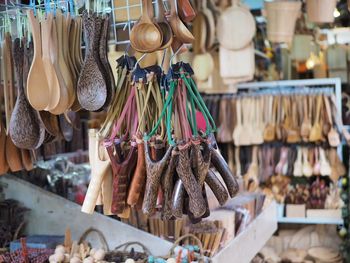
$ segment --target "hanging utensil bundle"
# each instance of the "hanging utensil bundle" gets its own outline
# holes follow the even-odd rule
[[[214,121],[204,103],[192,78],[193,72],[189,64],[179,62],[173,66],[165,76],[160,67],[156,66],[141,68],[134,58],[124,55],[118,61],[116,91],[105,121],[100,130],[99,134],[104,141],[110,160],[113,173],[113,188],[111,212],[123,218],[129,218],[130,206],[139,208],[147,215],[153,214],[157,209],[162,211],[163,218],[169,219],[182,216],[186,212],[194,222],[209,214],[204,185],[206,182],[213,191],[222,206],[229,197],[235,196],[238,191],[237,181],[219,151],[214,137],[212,133],[216,128]],[[91,212],[95,205],[101,186],[89,185],[96,190]],[[225,187],[218,178],[213,168],[217,170],[224,180]]]

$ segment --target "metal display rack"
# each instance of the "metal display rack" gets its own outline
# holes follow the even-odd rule
[[[341,85],[341,78],[328,78],[326,79],[316,79],[294,80],[268,81],[270,82],[255,82],[238,84],[236,87],[238,92],[246,92],[253,95],[255,91],[265,89],[281,89],[281,90],[293,87],[297,89],[308,88],[314,88],[321,89],[323,88],[328,91],[331,90],[333,91],[336,97],[336,106],[340,114],[342,108]],[[343,219],[321,218],[289,218],[283,217],[279,215],[277,218],[278,223],[303,224],[326,224],[343,225]],[[342,158],[342,145],[340,145],[337,150],[340,157]],[[231,92],[218,93],[221,94],[234,94]],[[211,92],[208,94],[212,95],[219,94]],[[344,126],[347,128],[350,130],[350,126]],[[341,131],[343,127],[337,127]]]

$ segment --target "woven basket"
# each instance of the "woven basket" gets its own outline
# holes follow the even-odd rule
[[[330,23],[334,22],[334,17],[333,13],[336,7],[337,0],[306,0],[306,5],[308,20],[315,23]]]
[[[291,43],[293,39],[295,28],[296,21],[300,14],[301,8],[301,1],[294,1],[280,0],[282,1],[265,2],[265,8],[267,19],[267,32],[268,38],[271,42],[280,43],[284,42],[287,43]]]
[[[104,235],[100,230],[92,228],[89,228],[83,233],[79,240],[78,244],[80,244],[84,242],[91,233],[96,233],[98,236],[103,249],[107,252],[108,251],[109,251],[108,243],[107,242]]]
[[[113,250],[107,253],[105,257],[105,260],[109,262],[114,262],[118,263],[125,262],[128,258],[132,258],[136,263],[146,263],[148,260],[148,258],[151,254],[147,247],[145,247],[142,243],[138,242],[128,242],[118,246]],[[135,246],[138,246],[142,248],[142,252],[136,252],[134,249]]]
[[[182,236],[175,241],[173,246],[171,248],[169,253],[166,258],[168,259],[170,258],[174,258],[177,256],[174,251],[176,247],[180,246],[181,243],[187,239],[188,239],[191,245],[194,245],[193,242],[199,247],[199,254],[197,260],[195,261],[201,263],[205,262],[204,251],[202,243],[197,237],[191,234],[187,234]]]

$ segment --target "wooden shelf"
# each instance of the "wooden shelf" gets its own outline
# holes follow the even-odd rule
[[[67,227],[71,228],[73,239],[78,239],[87,228],[91,227],[99,229],[105,236],[110,248],[111,249],[123,243],[136,240],[147,245],[151,253],[155,255],[167,255],[173,244],[157,237],[116,220],[97,213],[90,215],[85,214],[81,212],[81,206],[66,199],[44,190],[12,175],[5,175],[0,177],[0,183],[4,185],[4,191],[6,198],[11,198],[17,200],[32,211],[28,212],[27,221],[27,234],[41,234],[62,235]],[[273,202],[262,211],[262,212],[246,229],[227,244],[227,246],[220,251],[211,259],[213,263],[226,262],[237,263],[249,263],[253,257],[257,254],[270,238],[277,229],[277,212],[276,203]],[[101,246],[96,238],[96,243],[91,243],[97,246]]]
[[[241,233],[237,236],[212,258],[212,262],[215,263],[229,262],[234,263],[249,263],[260,250],[261,250],[277,229],[277,210],[276,203],[272,202],[269,206],[267,206],[257,218],[248,226],[246,230]]]
[[[323,224],[338,225],[342,225],[343,223],[343,219],[327,218],[295,218],[279,217],[278,219],[278,223],[282,223],[299,224]]]

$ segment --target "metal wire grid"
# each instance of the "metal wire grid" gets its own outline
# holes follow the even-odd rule
[[[133,3],[132,4],[130,0],[124,0],[125,4],[126,5],[116,7],[115,5],[115,1],[114,0],[110,0],[112,17],[112,24],[114,31],[114,44],[119,45],[126,44],[130,43],[130,34],[132,27],[137,21],[131,17],[131,9],[133,9],[133,11],[137,13],[142,14],[142,0],[138,0],[137,4]],[[118,21],[116,14],[118,11],[125,12],[125,10],[127,15],[125,21]],[[168,5],[168,0],[162,0],[164,4],[166,10],[169,10]],[[118,33],[124,33],[122,32],[127,33],[123,38],[118,37]],[[156,1],[152,1],[152,4],[154,5],[158,2]],[[115,0],[118,1],[122,1],[120,0]],[[139,9],[138,11],[136,10]]]
[[[101,0],[106,2],[108,6],[104,11],[111,14],[111,25],[113,29],[113,36],[111,37],[109,42],[110,44],[121,45],[130,43],[130,33],[133,26],[137,21],[137,19],[133,18],[131,14],[142,14],[142,0]],[[44,9],[45,4],[27,5],[22,4],[17,1],[5,0],[5,4],[0,4],[0,6],[3,10],[0,11],[0,28],[5,28],[5,16],[9,15],[12,20],[16,19],[16,15],[11,11],[19,9],[23,11],[27,9]],[[56,2],[63,10],[68,10],[70,5],[71,4],[69,0],[60,0]],[[117,16],[117,12],[126,14],[126,19],[122,22]],[[169,10],[168,5],[168,0],[162,0],[165,6],[165,10]],[[121,1],[119,2],[124,4],[122,5],[115,6],[116,1]],[[157,1],[152,1],[152,4],[155,5]],[[19,15],[27,16],[23,13]]]

